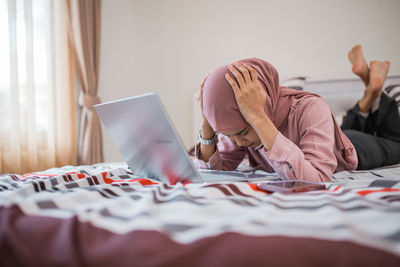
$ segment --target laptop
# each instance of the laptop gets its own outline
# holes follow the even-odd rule
[[[100,104],[94,106],[95,109],[105,127],[134,175],[145,178],[150,178],[159,180],[163,182],[175,183],[179,181],[204,182],[229,181],[234,181],[263,180],[271,177],[265,173],[230,171],[202,170],[196,169],[179,136],[156,93],[149,93],[132,97]]]

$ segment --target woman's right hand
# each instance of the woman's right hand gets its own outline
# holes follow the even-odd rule
[[[201,102],[200,103],[200,105],[203,116],[204,118],[203,109],[203,91],[204,85],[209,75],[209,73],[208,73],[200,85],[200,90],[198,98],[197,96],[197,101]]]
[[[208,121],[204,115],[203,108],[203,91],[204,85],[209,75],[208,73],[207,75],[203,80],[200,86],[200,91],[199,95],[197,99],[200,103],[201,110],[203,119],[201,131],[203,133],[201,133],[203,138],[208,139],[212,138],[215,134],[214,130],[213,130]]]
[[[208,121],[204,115],[203,108],[203,91],[204,85],[209,75],[208,73],[207,75],[202,82],[200,86],[200,91],[198,99],[197,99],[200,103],[200,104],[203,120],[201,128],[201,134],[202,138],[206,139],[210,139],[214,137],[215,133],[215,132],[210,125]],[[199,154],[199,158],[206,162],[208,162],[211,156],[215,153],[216,149],[216,143],[209,145],[201,144]]]

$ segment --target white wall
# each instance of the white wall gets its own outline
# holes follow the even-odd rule
[[[244,1],[226,0],[103,0],[102,19],[102,38],[99,94],[102,101],[108,101],[156,90],[177,128],[186,146],[191,146],[193,142],[192,117],[192,94],[206,74],[218,66],[239,59],[250,57],[258,57],[269,61],[277,68],[282,78],[298,75],[306,75],[313,79],[338,78],[352,77],[347,59],[347,51],[355,44],[362,44],[368,60],[392,60],[390,75],[400,74],[400,0],[302,0],[248,0]],[[105,161],[118,161],[123,159],[105,130],[103,130]]]

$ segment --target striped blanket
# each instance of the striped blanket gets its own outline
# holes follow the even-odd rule
[[[153,180],[134,176],[123,163],[86,166],[68,166],[25,175],[6,174],[0,175],[0,266],[231,266],[400,266],[400,165],[369,171],[357,171],[336,173],[326,191],[288,194],[276,193],[270,194],[258,190],[255,184],[245,183],[177,184],[173,186]]]

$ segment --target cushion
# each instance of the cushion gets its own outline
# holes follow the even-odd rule
[[[306,77],[302,76],[298,76],[300,77],[293,77],[285,80],[280,83],[280,85],[286,87],[297,90],[303,90],[306,81]]]
[[[395,85],[390,85],[384,88],[383,91],[390,97],[395,100],[395,101],[398,106],[399,113],[400,115],[400,84],[393,84]]]

